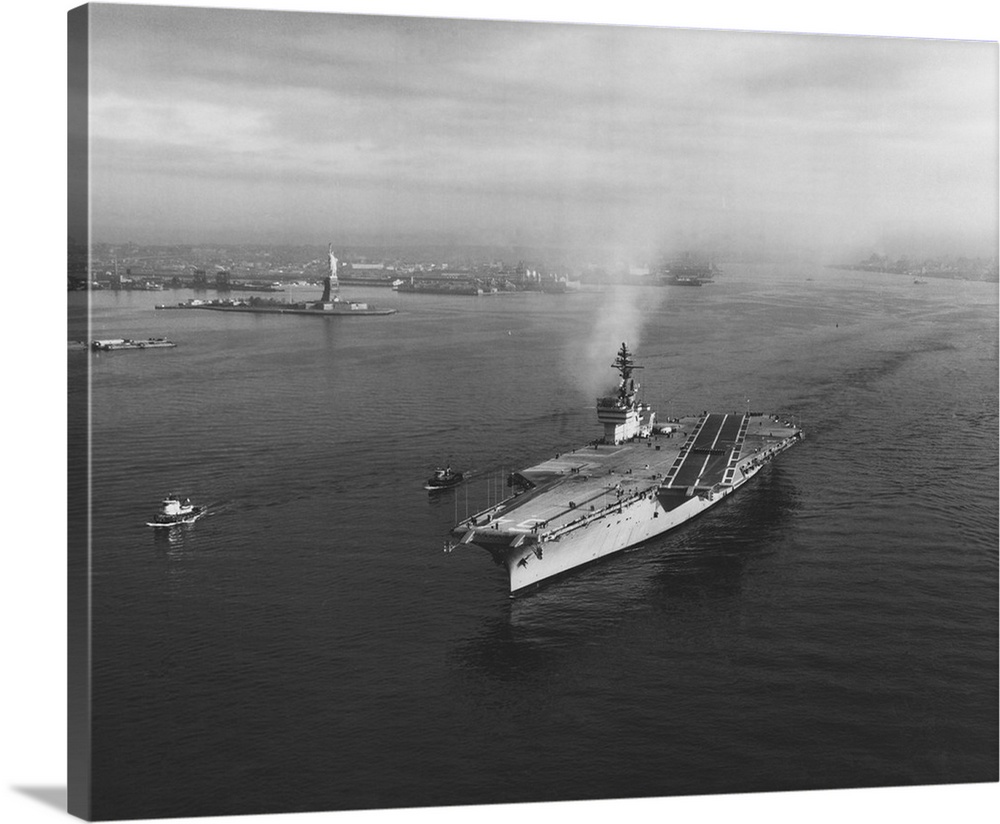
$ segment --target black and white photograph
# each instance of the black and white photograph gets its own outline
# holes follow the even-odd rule
[[[17,554],[37,553],[59,601],[60,703],[45,710],[67,721],[49,780],[11,744],[10,805],[95,821],[318,814],[321,820],[549,820],[554,816],[639,820],[923,820],[922,814],[983,821],[997,806],[1000,486],[1000,278],[998,274],[998,46],[995,26],[935,29],[894,13],[831,28],[721,15],[711,21],[595,10],[394,6],[92,3],[64,8],[47,47],[65,54],[65,119],[53,123],[66,192],[42,234],[53,261],[41,302],[23,271],[11,314],[53,313],[67,328],[48,330],[56,420],[27,425],[58,430],[66,451],[46,461],[49,489],[22,475],[32,515],[17,527]],[[37,379],[27,319],[10,360]],[[34,599],[10,625],[22,633],[46,607]],[[48,306],[66,266],[65,310]],[[43,441],[15,429],[29,456]]]

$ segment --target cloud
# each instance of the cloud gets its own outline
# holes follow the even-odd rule
[[[92,78],[93,152],[104,204],[127,196],[128,176],[141,177],[157,196],[215,198],[208,190],[221,182],[287,203],[327,202],[326,191],[339,190],[338,207],[356,223],[437,227],[450,222],[456,232],[495,225],[573,244],[596,240],[650,245],[676,235],[737,236],[764,220],[774,242],[793,243],[807,236],[829,244],[891,218],[913,227],[988,226],[996,208],[996,48],[983,44],[723,32],[97,5],[95,11]],[[162,225],[137,204],[129,219],[136,232]],[[238,202],[226,201],[234,234],[246,222]]]

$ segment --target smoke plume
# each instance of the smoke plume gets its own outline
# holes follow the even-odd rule
[[[631,352],[641,354],[644,328],[650,317],[658,312],[665,296],[666,289],[653,287],[610,286],[603,292],[590,323],[584,328],[582,338],[573,349],[570,366],[575,385],[591,400],[608,393],[617,386],[618,376],[611,366],[622,342],[626,342]]]

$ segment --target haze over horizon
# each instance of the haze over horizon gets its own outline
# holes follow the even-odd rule
[[[997,241],[997,47],[996,43],[831,36],[95,4],[91,8],[90,75],[91,238],[104,242],[325,244],[409,240],[505,247],[598,247],[627,257],[686,250],[760,254],[808,254],[825,259],[879,253],[996,255]]]

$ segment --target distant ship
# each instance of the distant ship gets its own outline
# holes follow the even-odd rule
[[[414,293],[460,295],[468,295],[477,296],[485,294],[490,290],[484,288],[482,281],[470,274],[450,274],[452,275],[419,276],[411,276],[409,280],[399,279],[398,283],[394,282],[392,288],[396,291],[402,293]]]
[[[144,340],[122,339],[109,339],[95,340],[91,342],[91,348],[95,351],[131,350],[153,348],[175,348],[177,344],[164,338],[149,338]]]
[[[670,265],[662,282],[666,285],[699,286],[713,282],[713,277],[719,272],[713,264],[704,265],[687,263],[676,263]]]
[[[804,438],[802,430],[774,415],[756,412],[704,413],[657,423],[655,411],[637,399],[639,386],[631,376],[636,367],[627,345],[623,342],[612,367],[618,369],[620,380],[616,394],[597,399],[597,418],[604,428],[603,436],[580,448],[512,474],[507,481],[514,491],[510,497],[457,523],[445,548],[449,551],[466,544],[488,550],[496,563],[507,570],[511,594],[590,562],[648,540],[678,526],[721,501],[753,477],[776,456]]]

